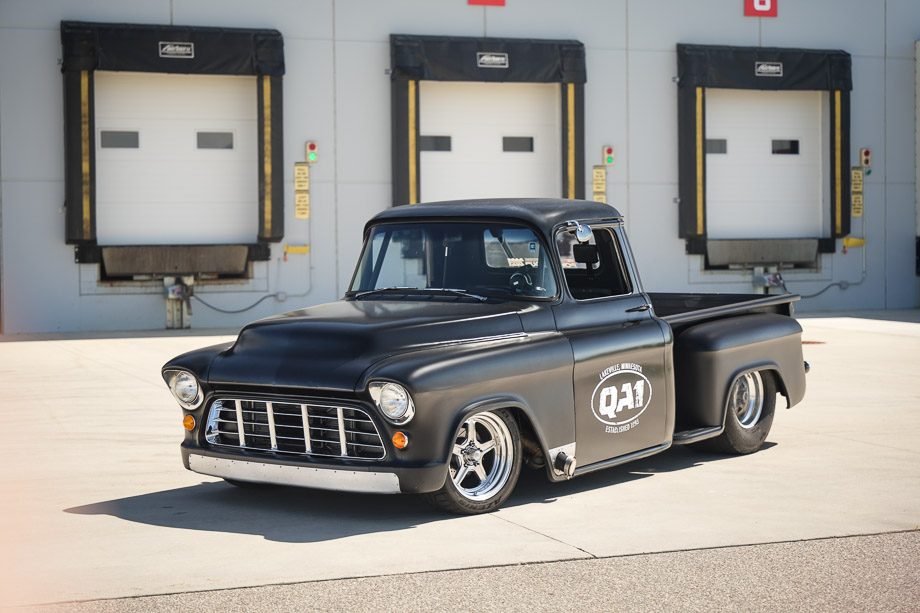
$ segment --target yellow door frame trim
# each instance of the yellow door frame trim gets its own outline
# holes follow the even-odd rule
[[[408,162],[409,176],[409,204],[418,204],[418,198],[417,138],[416,119],[417,115],[416,102],[417,81],[413,80],[408,80],[408,154],[409,158]]]
[[[571,200],[575,198],[575,127],[575,83],[566,83],[567,117],[567,153],[566,157],[567,161],[567,198]]]
[[[696,87],[696,202],[697,224],[697,235],[703,235],[704,233],[704,148],[703,107],[703,87]]]
[[[263,92],[263,136],[264,158],[263,162],[264,178],[264,226],[263,233],[265,237],[271,237],[272,219],[272,142],[271,136],[272,126],[271,101],[271,85],[270,76],[264,74],[262,78]]]
[[[81,91],[80,95],[81,115],[81,155],[82,159],[81,170],[82,196],[82,218],[83,238],[88,240],[92,237],[91,210],[91,200],[90,187],[91,183],[90,142],[89,81],[89,70],[81,70]]]

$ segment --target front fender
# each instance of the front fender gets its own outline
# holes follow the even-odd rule
[[[194,350],[180,355],[167,362],[161,369],[161,374],[167,370],[173,370],[180,369],[192,372],[199,380],[203,384],[207,382],[211,365],[215,357],[228,349],[233,345],[233,341],[220,344],[214,345]]]
[[[413,397],[417,411],[414,420],[400,429],[406,431],[414,445],[413,455],[424,454],[433,459],[444,459],[448,457],[453,438],[460,424],[470,413],[509,407],[520,411],[529,419],[543,450],[574,442],[575,431],[572,380],[572,353],[568,343],[560,333],[544,334],[466,344],[442,346],[388,358],[372,366],[361,378],[358,393],[364,395],[371,380],[391,380],[404,385]]]

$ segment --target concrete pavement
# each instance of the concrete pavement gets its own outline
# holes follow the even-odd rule
[[[560,577],[571,573],[569,564],[608,576],[621,556],[752,545],[915,530],[920,522],[920,379],[916,366],[920,352],[920,313],[911,311],[810,316],[803,319],[806,359],[813,364],[806,400],[791,411],[779,410],[765,448],[752,456],[726,458],[678,448],[648,459],[559,484],[549,484],[538,474],[525,474],[508,504],[493,515],[458,518],[433,512],[417,497],[344,494],[304,490],[247,491],[183,470],[178,451],[182,414],[159,377],[160,365],[178,352],[232,338],[228,336],[162,333],[115,338],[5,337],[0,344],[0,486],[5,494],[0,502],[0,606],[142,596],[326,580],[537,563],[561,564]],[[914,533],[892,536],[907,553],[897,567],[917,584],[920,573]]]

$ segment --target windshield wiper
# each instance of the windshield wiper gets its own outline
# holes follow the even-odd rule
[[[355,294],[353,298],[358,299],[366,296],[391,291],[400,291],[404,292],[410,290],[418,290],[418,287],[404,286],[391,286],[389,287],[383,287],[370,290],[366,290]]]
[[[378,288],[360,292],[354,295],[354,299],[360,299],[373,294],[389,292],[417,293],[421,294],[430,293],[443,293],[463,297],[467,297],[475,299],[481,302],[487,301],[486,297],[466,291],[462,289],[448,288],[420,288],[408,286],[390,286],[392,287]]]
[[[420,291],[431,292],[447,293],[459,296],[473,298],[481,302],[487,301],[487,298],[481,295],[476,294],[463,289],[449,288],[427,288]]]

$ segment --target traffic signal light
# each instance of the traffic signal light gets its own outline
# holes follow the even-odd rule
[[[871,166],[871,153],[870,149],[866,148],[862,148],[860,151],[860,165],[863,167],[867,167]]]
[[[602,152],[603,154],[603,161],[604,165],[612,165],[614,162],[614,148],[609,145],[605,145]]]
[[[318,144],[314,141],[310,141],[306,143],[306,159],[308,163],[314,163],[318,161]]]

